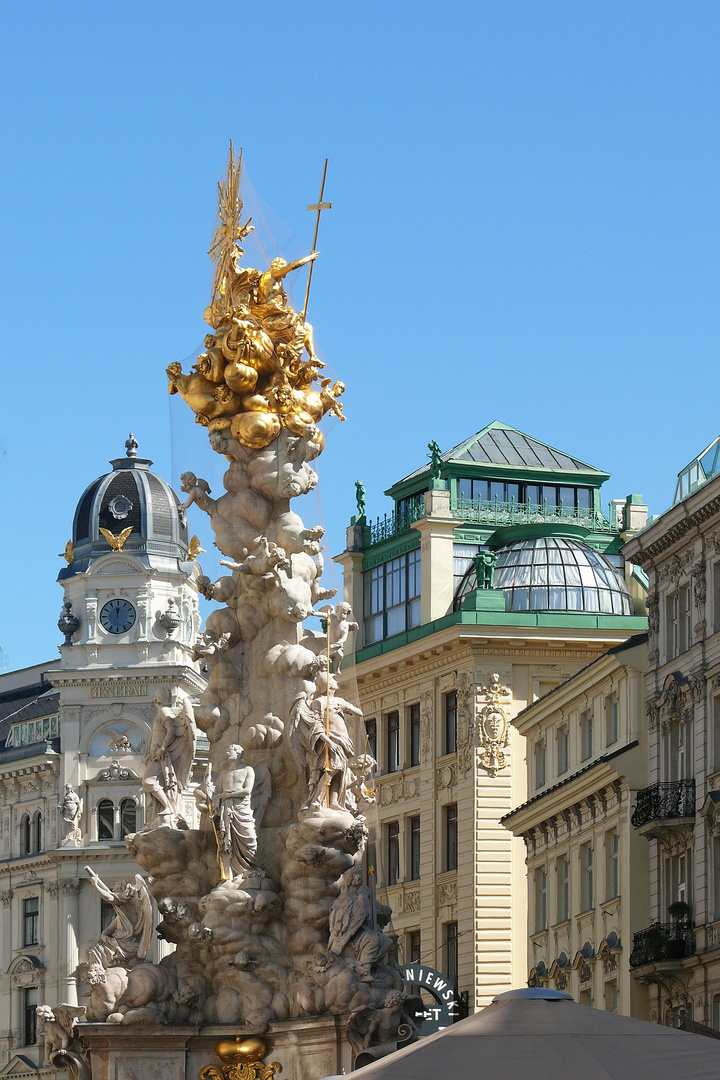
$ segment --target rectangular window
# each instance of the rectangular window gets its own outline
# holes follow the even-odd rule
[[[618,832],[614,830],[607,833],[605,837],[606,867],[606,900],[612,899],[620,894],[619,881],[619,839]]]
[[[448,981],[455,987],[457,987],[458,973],[458,924],[455,922],[444,924],[444,933],[445,971]]]
[[[557,917],[557,923],[567,921],[570,917],[570,891],[569,868],[569,861],[567,856],[561,856],[556,862]]]
[[[591,989],[586,989],[579,992],[579,1003],[586,1006],[591,1007],[593,1006],[593,998]]]
[[[387,852],[388,882],[389,886],[397,884],[399,880],[400,874],[399,833],[399,825],[396,821],[387,825],[386,830]]]
[[[100,925],[101,933],[106,930],[115,917],[116,913],[114,907],[110,902],[101,899],[100,906]]]
[[[715,563],[712,570],[713,582],[713,629],[714,633],[720,632],[720,563]]]
[[[37,1041],[37,1016],[36,1011],[39,1003],[38,996],[38,989],[35,987],[29,987],[22,990],[23,998],[23,1028],[24,1046],[36,1045]]]
[[[415,766],[420,764],[421,724],[420,717],[420,706],[418,702],[410,706],[409,719],[409,738],[410,760],[410,767]]]
[[[377,721],[374,719],[365,721],[367,753],[377,762],[378,758],[377,735]]]
[[[714,910],[713,917],[714,921],[720,921],[720,837],[716,836],[713,839],[713,906]]]
[[[409,963],[419,963],[421,959],[421,933],[418,929],[408,932],[407,952]]]
[[[618,1014],[618,982],[614,979],[605,984],[604,991],[604,1002],[605,1010],[608,1012]]]
[[[444,754],[456,753],[457,749],[457,693],[453,691],[444,695]]]
[[[676,593],[666,598],[666,660],[672,660],[678,653],[678,613],[679,609],[678,600],[678,594]]]
[[[23,901],[23,946],[39,945],[39,897],[31,897]]]
[[[446,806],[444,811],[445,823],[445,870],[450,871],[457,870],[458,862],[458,819],[457,804],[451,804]]]
[[[587,710],[581,714],[580,719],[581,760],[584,761],[590,758],[593,753],[593,715],[592,710]]]
[[[399,713],[396,711],[388,714],[386,719],[387,741],[387,769],[388,773],[397,771],[399,767],[400,757],[400,736]]]
[[[594,874],[593,851],[591,844],[587,843],[581,846],[580,851],[581,877],[581,911],[586,911],[591,909],[594,905]]]
[[[416,549],[363,573],[364,613],[364,644],[368,645],[416,626],[420,626],[420,550]]]
[[[413,816],[409,822],[409,880],[418,880],[420,877],[420,841],[421,837],[420,828],[420,816]]]
[[[569,769],[569,731],[567,725],[562,725],[557,732],[557,751],[558,775],[564,774]]]
[[[535,870],[534,879],[534,896],[535,932],[536,934],[544,932],[547,928],[547,876],[545,868],[539,868]]]
[[[680,653],[686,651],[692,645],[692,609],[691,590],[689,584],[678,590],[678,648]]]
[[[534,748],[535,784],[535,788],[538,789],[544,786],[546,781],[546,749],[544,741],[540,740],[535,743]]]
[[[617,694],[605,699],[606,742],[606,746],[613,745],[619,739],[619,703]]]

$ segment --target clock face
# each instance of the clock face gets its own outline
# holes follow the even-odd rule
[[[113,599],[104,605],[100,613],[100,621],[105,630],[112,634],[119,635],[127,632],[134,624],[136,617],[135,609],[130,602],[124,599]]]

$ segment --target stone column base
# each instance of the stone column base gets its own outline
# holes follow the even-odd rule
[[[215,1045],[222,1040],[234,1040],[236,1035],[257,1035],[253,1030],[245,1027],[208,1025],[202,1027],[149,1025],[79,1024],[77,1032],[89,1047],[92,1080],[198,1080],[201,1068],[209,1064],[223,1067],[214,1052]],[[268,1031],[260,1036],[268,1047],[263,1063],[279,1062],[282,1067],[276,1080],[318,1080],[352,1071],[352,1051],[345,1035],[347,1016],[301,1017],[271,1024]]]

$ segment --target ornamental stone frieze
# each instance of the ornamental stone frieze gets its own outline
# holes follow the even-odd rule
[[[706,598],[706,568],[704,560],[700,560],[693,566],[692,571],[693,594],[696,607],[700,608],[705,604]]]
[[[435,776],[435,789],[439,790],[456,785],[458,777],[458,768],[456,764],[447,764],[436,769]]]
[[[457,734],[458,754],[458,765],[462,775],[466,777],[472,767],[473,761],[473,749],[476,736],[475,725],[475,691],[474,684],[471,674],[467,671],[459,671],[457,679],[457,706],[458,730]]]
[[[693,701],[697,704],[701,703],[704,697],[705,687],[707,681],[706,676],[703,671],[697,671],[689,674],[690,691],[692,695]]]
[[[670,581],[676,585],[683,574],[688,572],[688,568],[695,558],[694,550],[691,548],[679,554],[672,555],[668,561],[658,570],[657,579],[659,582]]]
[[[380,777],[376,781],[377,802],[384,807],[390,806],[402,801],[413,799],[419,794],[420,786],[417,777],[401,778],[388,782],[384,781]]]
[[[14,892],[10,889],[0,891],[0,902],[4,908],[10,905],[12,898]]]
[[[439,907],[456,905],[458,897],[457,882],[453,881],[451,882],[443,882],[438,884],[436,894],[437,906]]]
[[[126,782],[130,781],[140,783],[140,776],[132,768],[120,766],[118,759],[113,759],[109,767],[98,772],[93,781],[94,783],[115,782],[121,781]]]
[[[60,888],[64,894],[71,896],[78,896],[81,886],[80,880],[76,879],[63,879],[60,883]]]
[[[499,675],[492,674],[487,685],[480,688],[479,693],[486,700],[479,710],[476,721],[477,729],[477,741],[481,749],[479,764],[493,777],[506,765],[505,749],[509,744],[509,721],[505,704],[501,699],[509,699],[511,695],[510,688],[501,684]]]
[[[432,689],[422,692],[420,705],[421,727],[421,759],[424,764],[432,759],[434,747],[434,695]]]
[[[421,895],[419,890],[411,890],[399,893],[393,902],[395,911],[399,914],[410,914],[418,912],[421,906]]]

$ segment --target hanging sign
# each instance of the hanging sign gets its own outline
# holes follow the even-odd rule
[[[406,993],[426,991],[433,997],[436,1005],[427,1007],[416,1015],[415,1020],[421,1036],[432,1034],[451,1025],[460,1018],[460,1002],[453,986],[444,975],[424,965],[418,963],[402,966]]]

